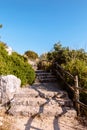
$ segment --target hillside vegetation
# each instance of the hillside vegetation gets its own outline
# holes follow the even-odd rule
[[[47,59],[53,62],[57,62],[59,64],[66,70],[72,74],[73,76],[78,75],[79,79],[79,86],[84,87],[82,88],[87,88],[87,54],[83,49],[75,50],[71,50],[67,47],[61,47],[63,46],[59,43],[58,43],[54,45],[54,50],[52,52],[48,52],[47,57]]]
[[[69,49],[69,47],[62,47],[61,43],[59,42],[55,44],[54,45],[53,50],[52,50],[49,52],[44,55],[46,56],[42,55],[41,57],[43,57],[40,61],[38,65],[38,67],[41,69],[42,68],[47,70],[51,68],[53,69],[56,67],[54,66],[53,68],[52,63],[54,64],[55,62],[59,64],[60,66],[64,68],[64,70],[70,73],[74,76],[76,76],[77,74],[79,82],[79,87],[84,88],[82,89],[87,89],[87,52],[84,51],[84,49],[80,49],[76,50]],[[85,104],[87,104],[87,93],[83,92],[80,92],[80,101],[84,103]],[[69,78],[69,76],[68,75],[64,75],[61,73],[62,74],[64,78],[67,83],[71,84],[72,87],[73,85],[73,80]],[[43,60],[45,60],[50,61],[45,64],[43,64]],[[52,64],[49,64],[50,63]],[[87,112],[86,113],[87,115]]]
[[[10,55],[8,55],[8,53],[5,48],[6,48],[6,44],[5,44],[2,42],[0,42],[0,75],[5,75],[12,74],[16,76],[21,79],[22,85],[31,84],[34,82],[35,78],[35,73],[33,69],[32,70],[32,66],[28,64],[27,59],[23,56],[19,55],[18,53],[14,52]]]
[[[56,62],[62,66],[65,70],[69,72],[74,76],[76,76],[77,74],[79,81],[79,87],[86,89],[87,89],[87,52],[84,51],[84,49],[72,50],[67,47],[62,47],[61,43],[59,42],[55,44],[54,43],[54,47],[53,51],[47,53],[47,59],[52,62],[54,62],[52,63]],[[80,101],[81,101],[86,104],[87,104],[87,93],[83,92],[81,92],[80,95]],[[72,85],[72,80],[67,77],[67,75],[64,76],[64,77],[68,83]]]
[[[32,60],[36,60],[38,58],[38,54],[36,52],[28,50],[29,51],[27,51],[23,54],[25,55],[29,58],[28,59]]]

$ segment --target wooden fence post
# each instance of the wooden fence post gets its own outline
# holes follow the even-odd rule
[[[74,98],[75,102],[75,107],[77,111],[77,114],[79,117],[80,113],[80,104],[77,103],[78,100],[79,102],[79,91],[78,86],[79,88],[78,83],[78,76],[75,76],[75,81],[74,79],[75,83],[75,87],[74,90],[75,88],[74,96],[75,100]]]

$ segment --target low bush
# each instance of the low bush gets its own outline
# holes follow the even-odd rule
[[[16,76],[21,79],[22,85],[31,84],[34,82],[35,78],[35,73],[31,65],[28,64],[27,59],[23,56],[22,56],[15,52],[12,53],[12,55],[8,55],[7,51],[5,49],[5,44],[1,42],[0,43],[0,75],[5,75],[12,74]]]
[[[51,63],[46,61],[40,60],[37,65],[38,69],[41,70],[50,71],[52,68],[52,64]]]
[[[64,69],[65,70],[69,72],[74,76],[76,76],[77,74],[79,81],[79,87],[86,89],[87,89],[87,52],[84,51],[84,49],[72,50],[67,47],[61,47],[63,46],[59,43],[61,42],[59,42],[55,44],[54,45],[53,51],[49,52],[48,52],[47,56],[48,60],[54,63],[55,62],[61,65]],[[87,104],[87,93],[82,93],[84,92],[80,93],[80,101],[86,104]],[[71,79],[66,75],[64,75],[62,74],[67,82],[72,85],[73,84],[73,80]]]

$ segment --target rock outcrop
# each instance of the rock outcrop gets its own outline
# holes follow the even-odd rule
[[[9,75],[5,76],[0,76],[0,99],[2,103],[4,102],[5,103],[7,101],[12,99],[14,95],[19,89],[21,84],[21,80],[15,76],[13,75]]]
[[[11,47],[7,46],[6,45],[6,50],[8,53],[8,55],[11,55],[13,51],[13,49]]]

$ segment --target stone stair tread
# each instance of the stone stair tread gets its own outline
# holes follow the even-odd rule
[[[37,70],[36,73],[37,79],[41,82],[52,82],[57,81],[57,80],[56,76],[51,73],[52,72],[47,72],[43,70]]]
[[[30,88],[22,88],[19,90],[20,91],[15,94],[14,93],[14,97],[34,97],[38,96],[38,92],[33,89],[29,87]]]
[[[52,82],[53,81],[57,81],[57,79],[55,78],[48,78],[44,79],[40,79],[39,78],[40,82],[48,81]]]
[[[25,97],[21,94],[20,93],[21,97],[18,95],[20,97],[15,97],[14,102],[12,102],[11,107],[9,111],[9,114],[14,115],[30,116],[35,115],[40,115],[48,117],[53,116],[59,115],[63,112],[62,107],[63,105],[65,108],[65,109],[69,110],[73,107],[66,104],[69,104],[71,101],[66,95],[65,99],[63,99],[60,97],[58,98],[57,95],[60,95],[64,93],[61,91],[57,92],[47,91],[46,93],[46,89],[44,92],[42,89],[42,91],[38,89],[38,91],[42,92],[40,93],[44,95],[41,96],[39,93],[37,97],[34,97],[33,95],[30,97],[25,96]],[[32,88],[28,88],[31,90],[32,92]],[[58,99],[56,99],[57,96]]]
[[[44,71],[44,70],[37,69],[35,72]]]
[[[61,101],[59,102],[58,102],[54,100],[47,101],[47,100],[39,98],[41,97],[35,98],[37,99],[31,97],[31,98],[27,100],[31,101],[29,103],[28,101],[23,98],[22,99],[20,98],[16,104],[12,106],[11,105],[11,109],[9,111],[10,114],[19,115],[24,115],[28,116],[36,114],[41,114],[45,116],[56,116],[57,113],[57,115],[62,113],[62,109],[63,108],[59,107],[63,105],[60,105]],[[25,100],[25,102],[22,103],[22,101],[23,101]],[[54,110],[55,108],[55,112]]]
[[[62,107],[65,107],[65,109],[71,109],[73,107],[72,104],[71,99],[70,101],[67,95],[67,92],[61,90],[56,82],[57,81],[56,77],[49,72],[50,73],[40,70],[38,74],[37,75],[37,77],[41,83],[35,83],[31,86],[29,86],[26,88],[21,89],[20,92],[15,95],[14,100],[15,101],[11,102],[11,108],[9,109],[9,113],[13,115],[19,115],[28,116],[37,115],[50,116],[55,116],[61,114],[63,111]],[[35,72],[37,73],[37,71]]]
[[[57,78],[53,75],[45,75],[47,76],[41,75],[40,78]]]
[[[37,76],[41,76],[42,75],[44,76],[49,75],[53,75],[50,73],[46,72],[44,73],[36,73]]]

